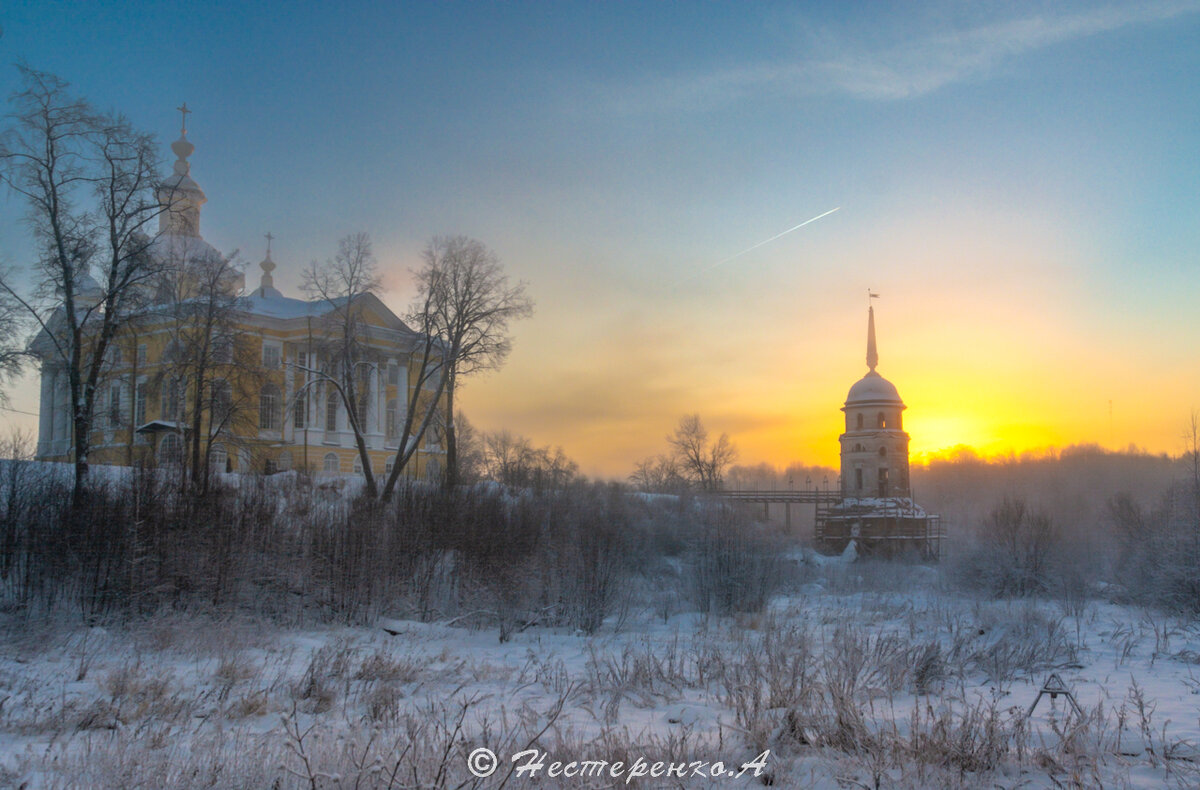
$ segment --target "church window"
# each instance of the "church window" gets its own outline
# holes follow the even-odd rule
[[[280,453],[277,463],[277,468],[281,471],[289,471],[292,467],[292,455],[289,450],[285,450]]]
[[[215,424],[224,422],[228,419],[232,411],[232,391],[230,383],[224,380],[213,380],[211,387],[211,394],[212,402],[210,420]]]
[[[263,367],[269,370],[274,370],[279,368],[280,364],[280,347],[276,345],[263,343]]]
[[[855,484],[856,490],[861,492],[863,488],[864,481],[863,476],[863,471],[861,467],[855,469]]]
[[[213,344],[213,362],[220,364],[230,364],[233,360],[233,339],[229,337],[219,337],[214,339]]]
[[[338,393],[334,389],[330,388],[327,395],[326,402],[326,418],[325,422],[327,431],[337,431],[337,421],[339,401]]]
[[[398,435],[397,408],[397,403],[395,399],[387,401],[386,410],[386,438],[392,440],[396,439]]]
[[[146,406],[147,402],[146,383],[137,383],[135,390],[135,413],[134,417],[135,423],[139,426],[145,423],[146,417]]]
[[[388,363],[387,376],[387,383],[391,386],[399,386],[399,366],[393,361]]]
[[[293,424],[295,428],[302,429],[307,427],[308,392],[301,392],[295,398],[293,410]]]
[[[113,383],[110,390],[109,419],[110,425],[114,427],[121,425],[122,421],[121,404],[121,384]]]
[[[183,377],[172,377],[163,383],[161,398],[161,415],[163,420],[172,421],[180,419],[184,401],[186,382]]]
[[[878,496],[883,497],[888,496],[888,492],[889,472],[888,468],[884,467],[878,470]]]
[[[143,366],[147,364],[148,355],[146,343],[137,345],[136,360],[138,366]]]
[[[363,381],[359,383],[359,390],[356,404],[357,410],[356,416],[359,426],[359,430],[364,433],[367,429],[367,417],[369,413],[370,395],[367,382]]]
[[[878,452],[879,456],[884,457],[888,456],[887,455],[887,448],[885,447],[880,447]]]
[[[280,396],[278,387],[273,384],[267,384],[262,390],[260,397],[260,429],[267,430],[278,430],[280,426]]]
[[[362,462],[360,457],[356,457],[353,464],[353,470],[355,474],[362,474],[363,470]]]
[[[877,427],[882,428],[887,428],[887,422],[885,414],[881,411],[877,416]]]
[[[861,430],[864,426],[864,416],[861,414],[857,414],[857,428]]]
[[[210,449],[209,454],[209,465],[211,470],[215,472],[229,472],[229,456],[223,444],[213,444]]]
[[[338,457],[335,453],[329,453],[324,456],[323,463],[323,471],[327,473],[336,473],[340,471],[340,465]]]
[[[160,465],[178,465],[181,460],[181,442],[179,436],[174,433],[168,433],[162,437],[159,448],[158,458]]]

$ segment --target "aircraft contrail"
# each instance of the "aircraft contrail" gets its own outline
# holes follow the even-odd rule
[[[804,221],[784,231],[713,264],[696,273],[682,279],[675,283],[676,286],[715,269],[740,257],[756,249],[774,241],[809,224],[840,210],[839,206]]]

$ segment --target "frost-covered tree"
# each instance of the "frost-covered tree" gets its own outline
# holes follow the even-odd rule
[[[365,484],[365,494],[374,500],[379,494],[371,464],[366,440],[369,379],[377,363],[370,355],[370,325],[362,316],[362,297],[378,294],[381,288],[377,262],[369,235],[361,232],[344,236],[339,242],[336,256],[322,264],[313,262],[305,272],[302,288],[311,297],[327,300],[333,307],[320,321],[318,341],[321,364],[311,365],[307,371],[311,376],[309,388],[318,385],[336,394],[346,412],[361,462]]]
[[[98,392],[109,346],[136,308],[156,265],[149,251],[155,236],[152,224],[164,209],[155,191],[159,181],[154,137],[136,130],[123,117],[97,111],[89,102],[72,94],[67,83],[50,74],[20,66],[24,87],[12,97],[12,125],[5,130],[0,147],[0,177],[24,202],[38,257],[31,263],[33,290],[23,289],[11,275],[0,279],[0,289],[39,325],[65,371],[70,394],[75,472],[73,500],[78,503],[88,468],[88,460]]]
[[[683,475],[694,487],[707,492],[720,490],[727,469],[737,456],[737,449],[725,432],[712,442],[707,441],[709,435],[698,414],[683,416],[676,429],[667,439]]]

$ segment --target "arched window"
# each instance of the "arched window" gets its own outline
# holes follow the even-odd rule
[[[222,444],[215,444],[210,448],[209,455],[209,461],[210,469],[215,472],[225,472],[229,471],[229,459],[227,451]]]
[[[363,468],[360,456],[355,456],[353,464],[353,470],[355,474],[360,474],[363,472]]]
[[[276,385],[269,383],[262,388],[260,396],[260,429],[267,430],[280,430],[280,391]]]
[[[881,411],[877,416],[877,428],[887,428],[887,422],[885,414]]]
[[[338,473],[340,470],[340,465],[338,457],[336,454],[331,452],[325,455],[323,461],[323,471],[327,473]]]
[[[326,400],[326,431],[337,431],[337,421],[339,401],[339,394],[331,387],[328,392]]]
[[[887,448],[885,447],[880,447],[878,452],[879,456],[884,457],[888,456],[887,455]]]
[[[861,413],[857,415],[857,429],[862,429],[864,426],[864,417]]]
[[[863,452],[865,448],[864,447],[861,443],[857,443],[854,447],[854,452]]]
[[[179,435],[175,433],[166,433],[160,442],[158,454],[158,464],[165,466],[173,466],[177,465],[181,462],[182,452],[182,446]]]
[[[292,455],[289,450],[285,450],[280,453],[278,460],[277,466],[280,471],[287,471],[291,469],[292,465]]]

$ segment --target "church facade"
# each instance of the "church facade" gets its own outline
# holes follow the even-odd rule
[[[200,234],[200,211],[207,198],[191,176],[188,158],[195,150],[184,129],[172,148],[177,157],[173,173],[158,190],[161,205],[159,234],[149,250],[164,273],[196,271],[190,263],[215,264],[204,271],[220,270],[219,297],[225,299],[224,347],[214,351],[202,372],[188,368],[195,336],[182,331],[180,307],[196,301],[187,284],[176,281],[146,296],[142,307],[113,340],[98,393],[89,461],[100,465],[187,465],[197,442],[203,442],[203,461],[216,471],[269,473],[291,469],[320,473],[361,473],[363,465],[346,407],[324,372],[337,363],[329,330],[342,310],[354,310],[360,345],[357,410],[372,468],[378,475],[389,472],[401,439],[406,410],[414,395],[425,341],[372,294],[360,295],[349,305],[344,300],[288,298],[274,287],[269,235],[258,287],[246,294],[242,272],[219,264],[227,261]],[[62,357],[44,329],[29,347],[40,362],[41,388],[37,459],[70,462],[74,454],[69,390]],[[413,476],[434,477],[444,468],[443,414],[437,413],[406,471]],[[99,287],[86,278],[79,289],[85,299]],[[223,342],[210,333],[204,341]]]

